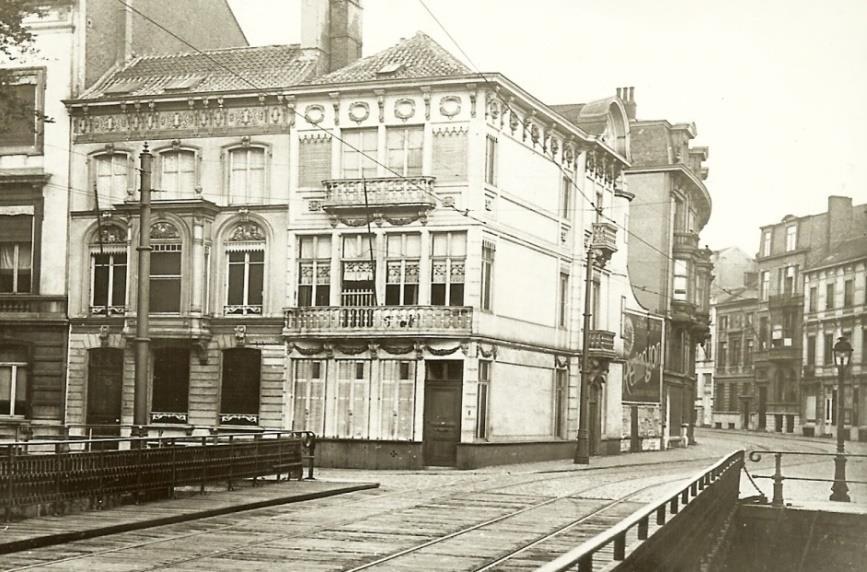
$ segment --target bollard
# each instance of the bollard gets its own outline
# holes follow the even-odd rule
[[[781,472],[781,453],[775,453],[775,470],[773,478],[773,493],[772,506],[782,507],[784,505],[783,490],[783,478]]]

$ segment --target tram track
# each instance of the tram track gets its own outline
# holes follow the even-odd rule
[[[420,489],[404,489],[386,492],[366,491],[362,497],[335,499],[319,509],[326,513],[336,510],[344,516],[325,520],[312,526],[305,524],[300,506],[288,510],[284,507],[272,507],[245,511],[240,522],[223,523],[221,518],[208,518],[188,523],[201,522],[197,530],[155,538],[153,531],[147,540],[82,553],[11,568],[7,570],[24,570],[57,565],[131,551],[182,542],[194,545],[198,537],[278,526],[304,526],[303,530],[265,534],[246,542],[241,542],[216,550],[205,550],[179,558],[169,558],[139,570],[155,570],[168,569],[200,560],[222,557],[275,543],[314,536],[380,517],[385,517],[408,510],[464,501],[484,495],[566,479],[583,480],[600,477],[600,471],[639,471],[644,468],[662,465],[673,465],[670,461],[594,467],[591,473],[586,468],[555,473],[548,471],[535,471],[525,475],[530,477],[502,483],[503,475],[495,474],[480,481],[463,482],[454,478],[423,490],[430,496],[417,503]],[[347,570],[363,570],[425,549],[482,530],[560,502],[566,502],[610,485],[611,481],[573,490],[565,494],[536,501],[537,495],[512,494],[510,499],[523,505],[514,510],[421,542]],[[682,474],[661,482],[653,483],[613,499],[587,514],[574,517],[560,527],[522,543],[510,552],[482,565],[478,570],[490,570],[505,561],[620,505],[644,491],[686,478]],[[717,455],[678,462],[678,469],[717,460]],[[371,501],[384,502],[393,504],[379,510],[365,510]],[[769,449],[761,443],[743,443],[757,449]],[[639,481],[647,475],[630,479],[617,479],[620,483]],[[167,530],[180,525],[170,525],[159,529]],[[812,448],[817,448],[818,443],[811,443]]]

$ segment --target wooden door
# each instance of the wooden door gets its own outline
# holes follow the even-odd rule
[[[425,465],[434,466],[452,466],[456,465],[457,445],[460,441],[460,430],[463,362],[455,360],[427,361],[424,400],[423,455]]]
[[[89,350],[86,424],[93,427],[93,436],[119,436],[120,432],[123,365],[123,350],[119,349],[100,348]]]

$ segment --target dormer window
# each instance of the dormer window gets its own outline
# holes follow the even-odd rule
[[[797,247],[797,225],[791,225],[786,228],[786,251],[794,251]]]

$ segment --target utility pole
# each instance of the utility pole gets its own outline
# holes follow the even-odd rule
[[[150,348],[149,327],[149,283],[151,247],[150,242],[151,196],[151,174],[152,156],[146,142],[140,155],[141,167],[139,244],[137,248],[138,254],[137,303],[135,373],[134,398],[134,434],[142,434],[143,427],[147,425],[148,417],[147,397],[148,393],[148,369]]]
[[[589,389],[590,385],[589,374],[589,344],[592,310],[592,282],[594,263],[593,237],[591,236],[590,243],[587,249],[584,301],[581,366],[580,371],[579,406],[579,422],[576,449],[574,459],[574,464],[590,464],[590,449],[588,420],[589,410]]]

